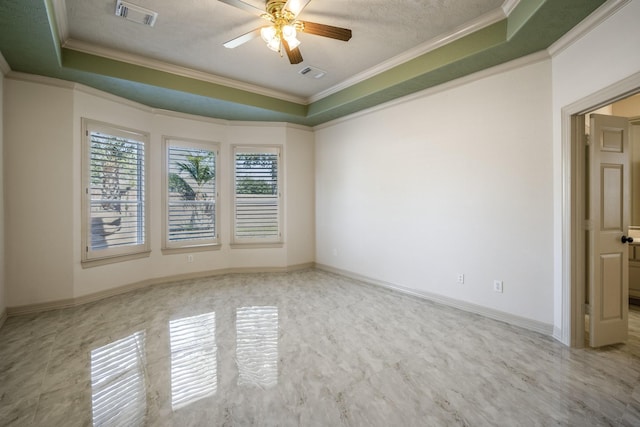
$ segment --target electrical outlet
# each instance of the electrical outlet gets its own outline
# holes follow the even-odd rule
[[[193,255],[188,255],[187,258],[188,263],[192,263],[193,261]]]
[[[332,251],[332,255],[335,257],[339,256],[338,255],[338,250],[335,248],[333,248]]]
[[[462,274],[458,274],[457,278],[457,282],[460,284],[464,284],[464,274],[460,273]]]
[[[493,284],[493,288],[494,292],[503,293],[503,282],[499,280],[494,280]]]

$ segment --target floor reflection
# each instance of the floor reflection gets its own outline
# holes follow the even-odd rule
[[[215,394],[217,390],[217,367],[216,326],[215,311],[201,315],[177,319],[170,322],[171,370],[171,386],[172,406],[174,410],[185,406],[198,400]]]
[[[236,309],[236,352],[238,368],[238,385],[252,385],[265,388],[276,386],[278,379],[278,308],[273,306],[257,306],[253,307],[244,307]]]
[[[91,351],[91,377],[93,426],[131,426],[143,424],[147,407],[144,376],[144,350],[145,334],[143,330],[127,337]]]

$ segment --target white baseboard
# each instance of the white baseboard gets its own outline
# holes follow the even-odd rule
[[[9,307],[5,311],[5,317],[36,313],[53,310],[67,308],[81,305],[137,290],[151,286],[179,281],[232,274],[261,273],[276,273],[297,271],[312,268],[314,268],[314,262],[284,267],[256,267],[232,268],[189,273],[150,279],[132,283],[115,288],[82,296],[78,297],[48,302]]]
[[[564,342],[564,339],[562,329],[559,327],[554,325],[553,330],[553,338],[560,342],[564,343],[568,345],[568,344]]]
[[[522,317],[474,304],[427,292],[408,288],[348,271],[321,264],[316,263],[314,268],[348,277],[357,280],[366,284],[377,286],[437,303],[496,320],[549,336],[554,336],[555,333],[553,325]]]
[[[96,301],[151,286],[179,281],[232,274],[257,273],[276,273],[297,271],[312,268],[333,273],[359,281],[365,284],[377,286],[430,301],[476,314],[556,338],[561,335],[559,330],[552,325],[451,298],[427,292],[415,290],[348,271],[317,263],[307,263],[284,267],[267,267],[233,268],[207,271],[155,278],[129,284],[112,289],[79,297],[43,303],[25,305],[13,307],[7,307],[0,317],[0,328],[8,316],[15,316],[72,307]]]

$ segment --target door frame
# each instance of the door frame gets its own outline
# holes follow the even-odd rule
[[[579,137],[578,126],[585,124],[580,116],[640,92],[640,72],[639,72],[562,108],[561,113],[562,167],[562,220],[561,229],[562,249],[562,286],[561,329],[555,337],[572,347],[584,347],[585,329],[584,321],[585,311],[585,286],[587,261],[586,256],[585,222],[586,214],[585,198],[586,184],[585,164],[586,146],[583,141],[578,141]]]

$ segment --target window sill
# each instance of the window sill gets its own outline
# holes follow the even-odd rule
[[[88,268],[116,263],[138,259],[145,258],[149,258],[151,251],[147,251],[130,254],[124,255],[118,255],[114,256],[95,259],[87,260],[82,260],[81,263],[82,268]]]
[[[163,255],[179,254],[188,253],[208,251],[216,251],[221,249],[221,244],[208,244],[206,245],[199,245],[189,246],[170,248],[162,248],[161,251]]]
[[[273,242],[271,243],[234,243],[230,244],[230,249],[252,249],[273,248],[284,248],[284,242]]]

